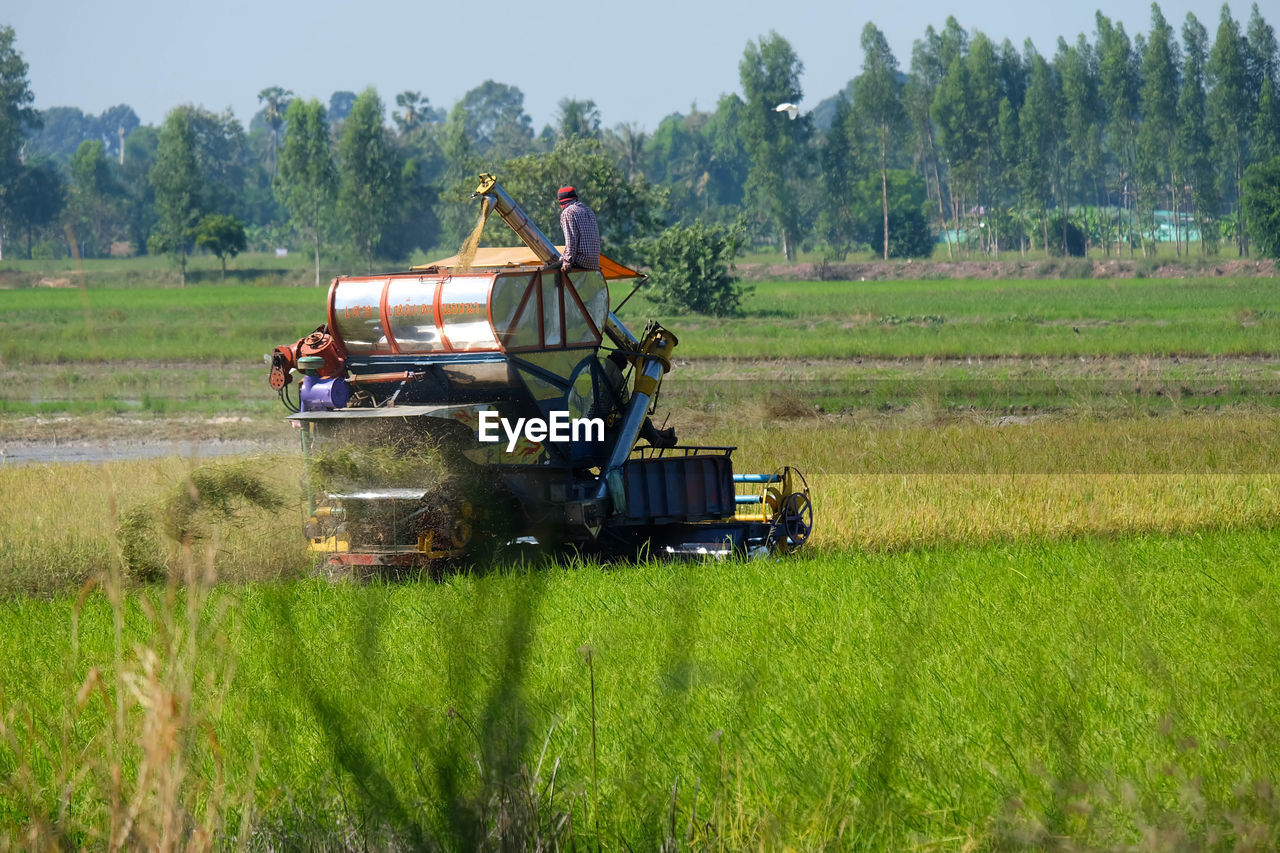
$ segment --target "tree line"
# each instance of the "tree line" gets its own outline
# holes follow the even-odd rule
[[[776,32],[748,42],[739,65],[740,92],[723,95],[713,109],[670,114],[650,133],[629,122],[605,129],[594,101],[563,99],[553,122],[536,133],[518,88],[489,79],[444,111],[418,91],[399,92],[390,113],[376,90],[334,93],[326,104],[275,86],[263,89],[247,130],[232,114],[179,105],[157,126],[144,125],[124,104],[93,117],[69,106],[37,111],[13,28],[0,27],[0,229],[5,257],[134,252],[168,253],[183,274],[189,252],[203,246],[224,259],[246,248],[306,247],[319,273],[322,255],[339,254],[368,266],[458,244],[475,227],[476,206],[468,200],[477,172],[493,171],[554,238],[556,186],[572,182],[598,212],[608,253],[626,262],[649,263],[662,247],[689,246],[690,227],[719,254],[746,245],[774,247],[790,260],[802,248],[835,260],[867,249],[882,257],[928,256],[940,240],[949,256],[1042,249],[1057,253],[1147,253],[1161,240],[1180,253],[1250,252],[1251,243],[1274,244],[1266,210],[1250,216],[1249,189],[1274,172],[1262,168],[1280,155],[1280,56],[1274,31],[1254,5],[1244,26],[1223,5],[1214,35],[1191,13],[1176,28],[1153,2],[1149,31],[1132,36],[1099,11],[1091,37],[1059,38],[1052,56],[964,29],[953,17],[915,41],[905,71],[878,27],[868,22],[861,35],[864,62],[846,88],[801,114],[803,62]]]

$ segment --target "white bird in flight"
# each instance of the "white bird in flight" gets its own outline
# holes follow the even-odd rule
[[[790,120],[794,120],[798,117],[799,108],[796,104],[788,102],[777,105],[774,111],[781,112],[786,112]]]

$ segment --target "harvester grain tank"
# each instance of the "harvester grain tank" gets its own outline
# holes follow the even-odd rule
[[[734,474],[731,447],[681,445],[649,420],[679,340],[656,322],[635,336],[610,308],[609,281],[644,277],[602,255],[601,270],[560,271],[560,252],[490,175],[482,175],[474,196],[501,217],[524,242],[524,247],[475,250],[474,258],[450,258],[399,273],[335,278],[328,291],[326,323],[291,346],[280,346],[269,356],[271,381],[302,431],[311,512],[305,526],[309,545],[335,565],[420,566],[494,545],[525,542],[603,554],[773,553],[794,551],[808,541],[813,511],[807,484],[796,468],[782,467],[772,474]],[[290,388],[299,377],[296,402]]]

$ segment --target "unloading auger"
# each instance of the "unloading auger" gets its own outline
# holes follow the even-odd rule
[[[305,528],[309,546],[335,565],[412,567],[520,542],[606,555],[665,554],[790,553],[805,544],[812,530],[813,511],[808,484],[797,469],[783,466],[771,474],[734,474],[731,447],[683,445],[648,420],[679,340],[657,322],[636,337],[610,309],[609,281],[644,277],[602,255],[600,271],[560,271],[560,252],[492,177],[485,174],[475,192],[484,212],[495,211],[525,243],[524,247],[475,249],[473,258],[448,258],[399,273],[335,278],[328,290],[326,323],[291,346],[280,346],[269,356],[270,380],[302,433],[310,509]]]

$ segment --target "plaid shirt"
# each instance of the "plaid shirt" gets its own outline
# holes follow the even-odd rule
[[[569,266],[585,269],[599,270],[601,245],[597,220],[595,215],[589,207],[580,201],[575,200],[561,208],[560,220],[566,243],[562,259]]]

